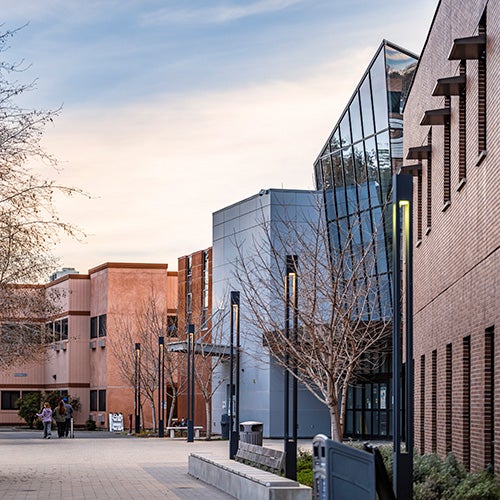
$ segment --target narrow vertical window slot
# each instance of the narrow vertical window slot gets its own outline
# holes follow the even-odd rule
[[[427,227],[426,234],[430,233],[432,222],[432,155],[429,155],[427,159],[427,165],[426,174],[427,180],[426,184],[427,190],[426,194],[427,196],[427,205],[426,209],[427,223]],[[427,144],[432,147],[432,128],[429,130]]]
[[[432,380],[431,385],[431,421],[432,419],[431,428],[431,451],[436,454],[437,450],[437,350],[433,350],[432,355],[431,364],[432,362],[431,373]]]
[[[421,355],[420,364],[420,453],[423,454],[425,453],[425,391],[425,355]]]
[[[471,392],[470,388],[471,384],[471,340],[469,335],[463,339],[463,368],[462,401],[462,440],[463,456],[462,461],[465,467],[469,470],[470,468],[470,449],[471,421],[470,416],[471,410],[470,406],[471,400]]]
[[[453,402],[452,389],[453,374],[452,361],[452,343],[446,345],[446,384],[445,391],[446,389],[445,402],[445,450],[447,454],[452,451],[452,407]]]

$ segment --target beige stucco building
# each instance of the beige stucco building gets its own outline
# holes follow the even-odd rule
[[[109,412],[123,413],[126,428],[130,415],[134,413],[134,383],[125,380],[123,366],[131,363],[127,356],[128,352],[134,353],[134,330],[139,331],[140,310],[154,299],[158,311],[172,319],[171,324],[175,324],[177,312],[177,272],[168,271],[168,264],[120,263],[105,263],[88,271],[88,274],[68,274],[54,280],[46,285],[47,292],[58,290],[59,307],[57,316],[46,319],[46,327],[52,332],[53,338],[48,347],[49,351],[45,362],[41,364],[15,366],[0,375],[1,404],[0,411],[0,425],[21,423],[15,407],[15,400],[25,392],[58,390],[80,399],[81,409],[74,416],[76,425],[83,425],[88,418],[96,421],[98,427],[107,428]],[[145,426],[151,426],[151,412],[144,408]],[[170,329],[170,335],[176,334]]]

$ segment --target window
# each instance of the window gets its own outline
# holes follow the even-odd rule
[[[59,321],[55,321],[54,324],[54,340],[55,342],[59,342],[61,339],[61,322]]]
[[[460,183],[464,181],[466,177],[466,99],[465,84],[463,89],[459,95],[459,181]],[[464,59],[460,64],[460,75],[465,77],[466,73],[466,62]]]
[[[91,317],[90,322],[90,338],[102,337],[107,335],[107,315],[103,313],[103,315]]]
[[[98,393],[98,411],[106,411],[106,390],[99,390]]]
[[[168,316],[167,318],[168,332],[168,336],[171,337],[177,337],[177,316]]]
[[[446,344],[446,369],[445,402],[445,447],[446,453],[452,452],[452,401],[453,403],[452,394],[453,375],[452,360],[452,344]]]
[[[209,254],[208,250],[203,252],[202,273],[202,311],[202,328],[207,328],[208,315],[209,299]]]
[[[431,371],[432,383],[431,391],[431,417],[432,421],[431,426],[431,449],[434,454],[437,450],[437,351],[433,349],[431,360],[432,364]]]
[[[420,168],[417,174],[417,242],[421,242],[422,238],[422,194],[423,190],[422,181],[422,169]]]
[[[495,388],[494,379],[495,367],[494,352],[495,348],[494,341],[494,327],[486,329],[485,335],[484,356],[485,360],[484,375],[484,440],[485,444],[484,453],[484,468],[491,464],[494,470],[495,458],[494,452],[495,430]]]
[[[18,410],[17,401],[20,397],[20,391],[1,391],[1,410]]]
[[[54,340],[54,324],[51,322],[47,323],[46,322],[45,328],[46,342],[49,343],[53,342]]]
[[[450,121],[451,120],[447,119],[444,125],[444,155],[443,164],[444,168],[443,175],[443,198],[444,210],[450,204],[451,198],[450,188],[451,174],[451,128]],[[449,96],[445,96],[445,108],[450,109],[451,105],[451,99]]]
[[[61,320],[61,331],[60,329],[61,335],[61,340],[67,340],[68,338],[68,318],[65,318]]]
[[[427,212],[427,226],[426,235],[430,231],[432,222],[432,155],[429,155],[427,159],[427,169],[426,173],[427,181],[427,208],[426,206]],[[432,146],[432,127],[429,131],[427,140],[428,146]]]
[[[98,319],[95,315],[95,317],[91,317],[90,322],[90,338],[97,338],[98,326]]]
[[[420,366],[420,451],[421,455],[425,453],[425,355],[421,355]]]
[[[468,336],[463,339],[462,351],[463,365],[462,363],[463,374],[462,397],[462,441],[463,454],[462,461],[465,467],[469,470],[470,468],[470,434],[471,425],[470,414],[471,392],[471,340],[470,336]]]
[[[486,112],[486,48],[478,61],[478,138],[478,146],[479,162],[480,162],[486,150],[486,119],[487,121]],[[486,11],[482,17],[478,27],[478,35],[486,35]]]
[[[90,390],[90,411],[97,411],[97,390]]]
[[[98,321],[99,324],[98,329],[98,333],[99,337],[102,337],[107,335],[107,316],[108,315],[104,314],[99,316]]]

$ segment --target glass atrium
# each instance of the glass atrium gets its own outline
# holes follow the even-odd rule
[[[387,208],[390,195],[392,175],[403,163],[403,120],[402,111],[418,60],[416,56],[384,40],[314,164],[317,189],[323,192],[331,251],[331,258],[349,272],[355,265],[356,259],[370,254],[373,265],[363,264],[366,275],[365,284],[369,282],[374,291],[369,310],[363,310],[363,315],[369,315],[371,319],[381,318],[390,319],[392,311],[391,297],[392,215]],[[360,438],[384,437],[390,435],[390,359],[387,358],[369,373],[358,377],[355,383],[349,388],[345,429],[345,435]],[[348,247],[352,250],[349,254],[350,264],[345,263],[346,253],[342,250]]]

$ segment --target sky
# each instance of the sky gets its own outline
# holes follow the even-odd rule
[[[417,54],[421,52],[438,0],[101,0],[2,0],[2,30],[24,27],[10,40],[9,49],[2,54],[4,62],[23,61],[27,69],[16,77],[21,81],[36,80],[36,89],[20,97],[19,103],[30,109],[61,109],[61,113],[45,131],[43,147],[59,161],[59,168],[41,172],[65,185],[78,187],[90,195],[55,200],[62,219],[80,227],[88,235],[82,242],[63,237],[54,250],[62,267],[74,267],[82,273],[105,262],[145,262],[168,263],[170,270],[177,270],[177,258],[212,246],[212,213],[268,188],[314,189],[312,165],[383,38]]]

